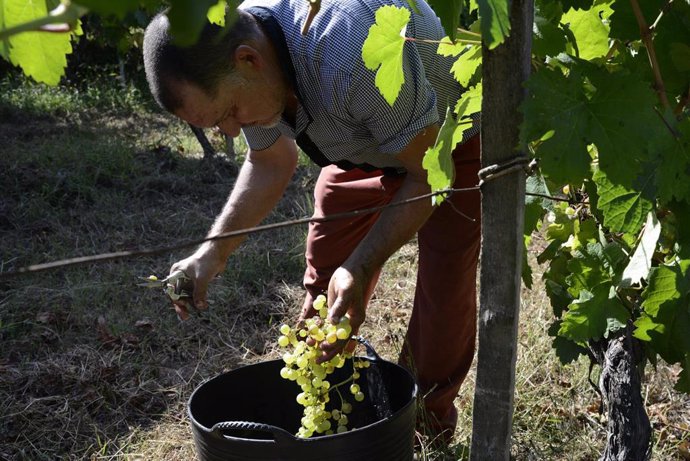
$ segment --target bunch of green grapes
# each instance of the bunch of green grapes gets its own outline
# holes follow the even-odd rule
[[[304,407],[301,425],[297,433],[297,437],[308,438],[315,434],[326,435],[347,432],[348,416],[352,410],[352,405],[343,396],[340,389],[348,385],[348,391],[358,403],[364,400],[364,395],[357,381],[360,376],[359,369],[368,367],[370,363],[365,360],[356,359],[350,352],[344,352],[323,363],[316,363],[316,359],[321,355],[320,345],[323,341],[334,343],[338,340],[350,339],[351,331],[349,316],[344,316],[337,325],[327,322],[327,308],[325,296],[319,295],[312,304],[318,314],[304,321],[301,327],[294,329],[285,324],[281,325],[278,343],[280,347],[286,349],[282,357],[285,365],[280,371],[281,377],[295,382],[302,388],[295,400]],[[353,361],[353,374],[341,382],[332,385],[328,378],[335,369],[343,367],[348,359]],[[328,405],[334,392],[339,400],[337,405]]]

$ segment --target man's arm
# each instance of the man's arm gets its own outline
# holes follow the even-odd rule
[[[271,147],[261,151],[249,151],[230,195],[222,211],[217,217],[208,235],[213,236],[232,231],[256,226],[268,215],[283,194],[296,168],[298,156],[294,141],[282,135]],[[194,282],[193,301],[197,308],[205,309],[207,305],[207,285],[216,275],[224,270],[228,258],[246,237],[242,236],[206,242],[201,245],[194,254],[174,264],[171,269],[171,273],[181,269]],[[184,302],[177,302],[174,306],[182,319],[187,317],[187,308]]]
[[[365,314],[365,292],[373,275],[391,255],[411,239],[431,215],[433,209],[430,199],[417,201],[401,206],[386,208],[382,211],[379,218],[351,255],[334,273],[330,281],[328,293],[329,309],[329,317],[332,322],[337,322],[340,317],[349,314],[352,327],[355,332],[364,320]],[[407,146],[396,158],[407,168],[407,175],[392,201],[400,201],[428,193],[431,189],[427,182],[427,174],[422,165],[422,160],[426,151],[435,141],[438,131],[437,125],[431,125],[416,135]],[[325,354],[320,360],[327,360],[334,355],[342,348],[343,344],[328,344],[324,342],[321,347]]]

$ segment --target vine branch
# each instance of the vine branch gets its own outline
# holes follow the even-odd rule
[[[113,252],[72,258],[22,267],[14,271],[0,272],[0,280],[6,279],[20,275],[82,265],[99,262],[104,262],[137,257],[158,255],[199,245],[205,242],[219,240],[297,225],[308,223],[321,223],[373,213],[385,209],[404,205],[433,197],[437,195],[450,195],[457,192],[463,192],[477,190],[479,186],[464,188],[450,188],[429,193],[399,201],[364,209],[334,214],[321,217],[312,217],[286,221],[237,230],[167,246],[148,249]]]
[[[656,54],[652,38],[653,29],[648,26],[637,0],[630,0],[632,8],[638,24],[642,41],[646,47],[648,56],[655,80],[655,88],[663,105],[666,110],[670,110],[670,104],[667,97]]]

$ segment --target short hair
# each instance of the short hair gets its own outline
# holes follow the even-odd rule
[[[221,27],[207,21],[196,43],[190,46],[184,47],[174,44],[174,38],[170,32],[170,23],[165,11],[156,15],[146,28],[143,44],[143,54],[146,77],[151,92],[158,105],[172,113],[180,108],[182,103],[179,97],[171,88],[171,82],[188,82],[194,84],[211,97],[215,96],[218,84],[222,79],[231,75],[234,69],[233,55],[238,46],[256,37],[258,25],[252,15],[237,9],[237,15],[228,27]]]

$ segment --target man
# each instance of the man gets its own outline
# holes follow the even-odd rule
[[[374,87],[375,74],[364,67],[360,52],[377,9],[384,5],[408,6],[401,0],[322,0],[320,11],[304,36],[300,33],[307,16],[308,2],[301,0],[248,0],[239,7],[239,18],[228,33],[220,34],[221,28],[208,25],[196,46],[183,49],[172,46],[166,16],[158,15],[147,28],[144,44],[145,66],[150,89],[161,106],[197,127],[216,127],[234,138],[242,131],[250,149],[226,204],[210,231],[209,236],[255,226],[267,215],[282,195],[297,165],[297,143],[322,169],[315,188],[315,216],[358,210],[422,195],[430,191],[421,161],[428,147],[433,145],[448,104],[455,104],[461,90],[448,71],[453,62],[437,55],[435,45],[407,42],[403,50],[404,83],[399,97],[391,107]],[[449,441],[458,417],[453,402],[473,360],[476,322],[476,267],[479,248],[479,192],[455,194],[452,199],[434,210],[429,199],[359,217],[310,225],[306,246],[305,297],[302,318],[312,314],[311,302],[319,293],[326,293],[332,322],[349,313],[354,332],[361,325],[380,270],[386,260],[417,233],[419,248],[419,269],[413,311],[400,361],[416,373],[432,434],[440,434]],[[206,309],[208,282],[225,269],[226,262],[243,238],[210,241],[171,268],[184,271],[193,281],[193,301],[196,308]],[[454,152],[457,188],[476,185],[479,160],[478,126]],[[418,0],[421,15],[413,13],[406,36],[437,41],[445,35],[432,9]],[[322,345],[324,361],[333,356],[345,346],[341,343]],[[177,302],[178,313],[186,318],[188,306]]]

